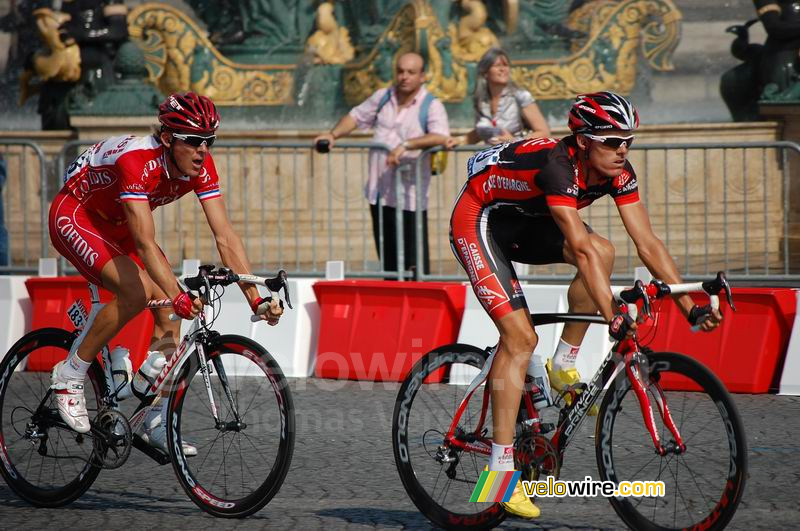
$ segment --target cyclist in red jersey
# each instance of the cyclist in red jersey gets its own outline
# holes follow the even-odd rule
[[[194,191],[200,201],[223,264],[239,273],[251,270],[242,242],[230,223],[220,191],[218,175],[209,149],[214,142],[220,121],[218,110],[209,98],[190,92],[170,95],[159,107],[158,117],[161,127],[157,134],[146,137],[125,136],[110,138],[89,148],[72,163],[64,175],[64,186],[52,202],[49,215],[50,238],[56,250],[72,263],[84,278],[112,292],[115,296],[85,328],[85,335],[78,348],[70,353],[66,361],[57,365],[53,372],[53,384],[61,417],[74,430],[83,433],[91,430],[82,389],[86,372],[99,351],[126,323],[143,310],[149,300],[168,298],[174,303],[172,308],[153,310],[154,326],[151,344],[154,350],[170,354],[176,347],[181,323],[168,320],[172,312],[185,319],[192,319],[204,306],[181,289],[170,265],[156,241],[152,210]],[[166,449],[164,426],[159,423],[160,412],[155,407],[151,417],[145,420],[145,437],[153,446]],[[246,283],[240,287],[254,310],[262,301],[255,286]],[[275,300],[263,318],[273,325],[278,322],[282,310]]]
[[[605,195],[613,197],[626,230],[636,246],[639,257],[655,277],[670,283],[682,282],[676,266],[663,243],[653,232],[646,209],[639,198],[636,173],[627,158],[639,122],[637,110],[624,98],[609,91],[578,96],[569,113],[569,127],[573,134],[562,139],[528,139],[509,144],[498,145],[475,154],[468,162],[468,178],[454,206],[450,232],[452,250],[467,272],[474,291],[499,330],[500,339],[492,358],[490,376],[494,439],[489,470],[513,470],[513,437],[524,381],[535,387],[538,408],[553,404],[549,387],[563,392],[563,386],[580,383],[573,359],[589,325],[576,323],[565,324],[561,342],[570,346],[568,359],[547,370],[545,359],[532,355],[538,341],[527,304],[511,262],[537,264],[570,263],[579,269],[567,292],[571,312],[599,312],[609,323],[609,333],[618,340],[630,334],[637,326],[627,314],[615,313],[610,283],[614,254],[612,243],[598,235],[582,221],[577,211]],[[675,300],[691,324],[699,324],[705,332],[717,327],[722,316],[718,311],[694,306],[689,295],[682,295]],[[534,519],[540,512],[518,488],[505,509],[519,516]]]

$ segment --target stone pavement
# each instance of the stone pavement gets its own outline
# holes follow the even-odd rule
[[[75,528],[202,529],[426,529],[431,527],[407,497],[395,469],[390,438],[390,421],[398,385],[392,384],[303,379],[292,381],[297,423],[296,444],[292,466],[281,490],[265,508],[246,520],[221,520],[208,516],[191,503],[180,488],[170,466],[161,467],[135,450],[127,464],[119,470],[103,471],[90,490],[79,500],[61,509],[37,509],[21,501],[0,481],[0,528],[9,529]],[[800,496],[796,490],[800,482],[800,444],[796,441],[800,427],[800,398],[769,395],[734,395],[747,430],[750,456],[750,474],[742,504],[728,529],[789,529],[800,523]],[[619,529],[623,525],[605,498],[541,500],[543,516],[534,523],[507,519],[500,529]],[[593,424],[586,422],[567,453],[561,478],[597,477],[592,434]]]

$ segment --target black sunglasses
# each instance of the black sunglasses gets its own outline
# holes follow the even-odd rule
[[[592,140],[603,143],[605,145],[613,149],[617,149],[624,143],[629,149],[632,145],[635,137],[632,135],[626,137],[616,136],[600,136],[584,133],[584,136]]]
[[[201,146],[204,141],[209,149],[214,143],[216,139],[216,135],[203,136],[199,135],[173,133],[172,137],[181,140],[187,144],[192,147],[197,148]]]

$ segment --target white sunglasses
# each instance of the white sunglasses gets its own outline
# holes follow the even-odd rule
[[[584,136],[594,141],[600,142],[613,149],[617,149],[624,144],[629,148],[632,146],[635,136],[631,135],[626,137],[616,136],[599,136],[586,133],[583,133]]]

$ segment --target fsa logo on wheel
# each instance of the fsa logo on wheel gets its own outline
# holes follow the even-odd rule
[[[507,303],[509,299],[504,293],[502,287],[497,279],[496,274],[493,273],[477,282],[474,288],[476,295],[486,310],[490,312],[501,305]]]

